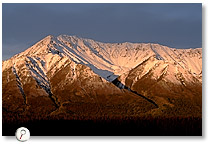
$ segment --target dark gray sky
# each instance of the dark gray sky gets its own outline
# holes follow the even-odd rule
[[[202,47],[202,4],[3,4],[2,11],[3,23],[2,21],[3,33],[3,60],[7,59],[16,54],[26,49],[41,39],[50,34],[56,36],[60,35],[60,34],[75,35],[86,38],[90,38],[98,41],[105,42],[150,42],[157,43],[177,48],[189,48]]]

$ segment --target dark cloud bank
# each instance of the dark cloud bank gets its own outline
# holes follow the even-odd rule
[[[3,4],[3,60],[8,58],[24,50],[42,38],[50,34],[57,36],[61,34],[74,35],[92,39],[103,42],[150,42],[157,43],[177,48],[189,48],[202,47],[202,4]]]

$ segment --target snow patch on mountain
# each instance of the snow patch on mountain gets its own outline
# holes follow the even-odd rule
[[[35,79],[38,85],[42,88],[50,95],[52,94],[51,91],[50,84],[48,79],[46,75],[37,63],[32,57],[28,57],[27,56],[28,60],[26,64],[26,65],[29,69],[33,78]]]

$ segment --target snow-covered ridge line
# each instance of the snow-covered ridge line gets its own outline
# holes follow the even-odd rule
[[[50,84],[46,75],[43,71],[39,66],[35,60],[31,57],[26,57],[30,60],[26,62],[26,65],[30,71],[32,76],[36,81],[38,85],[42,88],[50,95],[52,95],[51,91]]]
[[[202,72],[202,48],[192,49],[177,49],[171,48],[157,44],[147,43],[131,43],[127,42],[123,43],[104,43],[96,41],[89,39],[82,38],[75,36],[61,35],[57,37],[51,35],[46,37],[28,49],[21,53],[16,55],[10,59],[14,62],[18,59],[26,57],[35,58],[33,59],[39,58],[41,63],[40,67],[45,66],[40,70],[43,70],[45,74],[51,69],[51,65],[62,58],[67,58],[73,61],[78,64],[82,64],[87,66],[91,68],[94,72],[110,82],[114,80],[119,76],[131,70],[139,65],[148,58],[153,57],[158,61],[162,61],[166,63],[177,64],[186,69],[190,72],[196,76]],[[11,61],[3,61],[3,68],[10,66]],[[40,74],[43,78],[43,74],[41,71]],[[36,68],[38,72],[40,68]]]
[[[28,56],[26,60],[26,64],[25,62],[26,67],[30,70],[31,77],[32,76],[40,87],[44,89],[49,96],[49,97],[55,105],[56,108],[59,107],[60,104],[59,103],[57,100],[57,99],[53,94],[51,90],[50,82],[45,71],[44,72],[44,68],[45,62],[43,65],[42,60],[40,64],[38,64],[38,61],[40,61],[40,58],[33,58]]]

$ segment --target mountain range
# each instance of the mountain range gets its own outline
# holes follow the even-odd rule
[[[2,62],[2,95],[3,119],[5,122],[13,120],[17,120],[28,121],[38,119],[60,119],[69,120],[73,119],[78,120],[85,119],[139,117],[202,117],[202,48],[178,49],[152,43],[131,43],[127,42],[121,43],[104,43],[75,36],[61,35],[57,37],[49,35],[24,51]]]

